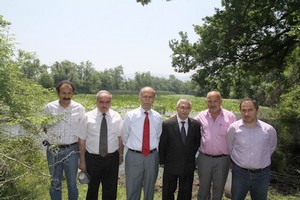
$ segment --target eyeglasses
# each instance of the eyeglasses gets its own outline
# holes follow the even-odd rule
[[[218,100],[213,100],[215,101],[209,100],[205,101],[210,104],[214,103],[213,104],[221,102]]]

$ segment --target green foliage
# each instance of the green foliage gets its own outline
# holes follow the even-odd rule
[[[289,92],[281,96],[281,97],[280,103],[278,108],[279,112],[279,115],[282,120],[295,122],[299,122],[300,120],[300,86],[298,85],[299,86],[292,87]]]
[[[39,197],[44,195],[40,187],[43,185],[47,184],[49,177],[44,171],[47,170],[45,162],[45,156],[41,153],[41,149],[33,139],[27,136],[17,136],[13,137],[0,133],[0,137],[2,144],[0,147],[0,199],[11,199],[15,200],[27,198],[28,199],[39,199]]]
[[[149,2],[150,4],[152,0],[137,0],[137,2],[142,4],[144,6],[149,4]],[[165,0],[168,1],[172,1],[170,0]]]
[[[257,0],[253,1],[225,0],[223,3],[223,9],[216,10],[216,14],[211,17],[206,17],[202,26],[198,25],[194,26],[195,31],[199,36],[199,40],[193,44],[189,42],[187,34],[183,32],[178,33],[182,39],[178,40],[174,39],[169,42],[169,46],[173,52],[172,57],[172,65],[178,72],[188,72],[195,69],[197,73],[193,75],[193,79],[199,86],[199,93],[205,93],[213,89],[217,89],[227,98],[242,98],[245,96],[250,96],[254,97],[265,105],[276,105],[280,96],[288,86],[285,85],[286,81],[282,73],[283,73],[286,67],[285,62],[286,58],[299,46],[299,38],[300,32],[299,25],[300,21],[299,12],[300,2],[294,0],[282,1],[278,0],[272,1],[261,1]]]
[[[34,79],[35,75],[29,66],[31,55],[24,52],[18,57],[14,57],[14,47],[13,40],[6,32],[9,23],[2,19],[0,15],[0,88],[0,138],[1,142],[0,151],[0,199],[24,199],[24,197],[31,199],[38,199],[42,194],[38,186],[45,183],[45,176],[48,180],[48,175],[43,173],[44,162],[45,160],[35,139],[37,138],[45,119],[40,116],[44,103],[48,96],[49,92],[44,89],[33,80],[28,78],[24,72],[25,71],[32,75],[29,77]],[[12,133],[17,126],[23,127],[26,134],[15,136]],[[28,68],[23,66],[28,65]],[[8,126],[8,129],[3,128]]]

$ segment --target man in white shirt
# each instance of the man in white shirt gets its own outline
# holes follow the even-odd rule
[[[159,139],[162,131],[162,116],[151,108],[154,102],[156,94],[154,89],[150,87],[145,87],[140,90],[139,98],[140,100],[140,107],[128,112],[125,117],[122,132],[122,137],[124,145],[128,148],[125,159],[126,190],[128,200],[140,200],[142,187],[144,190],[144,200],[152,200],[154,196],[155,183],[158,174],[159,160],[157,149],[159,143]]]
[[[102,184],[102,200],[115,200],[117,197],[117,187],[119,166],[123,161],[123,146],[121,138],[122,119],[119,113],[111,109],[112,94],[106,90],[102,90],[97,93],[96,103],[97,107],[91,111],[87,112],[80,124],[79,133],[78,138],[79,136],[80,161],[79,166],[80,170],[88,173],[90,179],[88,185],[88,189],[86,197],[87,200],[97,200],[100,183]]]
[[[50,116],[52,123],[43,128],[48,138],[43,143],[47,148],[47,157],[49,169],[51,177],[51,182],[50,195],[52,200],[62,200],[62,177],[64,172],[66,177],[68,188],[68,194],[69,200],[78,200],[78,191],[76,183],[76,179],[78,168],[78,138],[76,133],[78,129],[78,125],[83,116],[85,111],[82,105],[72,100],[75,89],[74,85],[70,82],[65,80],[58,83],[56,88],[59,99],[47,104],[45,108],[45,114]]]

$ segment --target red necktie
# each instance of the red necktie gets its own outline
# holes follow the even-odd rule
[[[148,156],[148,155],[150,151],[150,132],[149,123],[148,112],[145,112],[145,116],[143,132],[143,139],[142,148],[142,152],[144,156]]]

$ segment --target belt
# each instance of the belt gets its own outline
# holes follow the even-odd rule
[[[142,151],[134,150],[129,148],[129,150],[133,152],[142,154]],[[152,153],[158,149],[153,149],[152,151],[151,149],[149,153]]]
[[[78,143],[76,141],[75,143],[69,144],[56,145],[59,147],[57,148],[68,148]]]
[[[239,167],[242,169],[252,173],[258,173],[263,171],[269,168],[271,166],[268,166],[268,167],[256,169],[250,169]]]
[[[253,173],[258,173],[263,171],[271,167],[270,166],[270,165],[264,168],[254,169],[250,169],[244,168],[239,166],[234,163],[234,165],[235,165],[239,168],[248,172]]]
[[[230,156],[229,155],[225,154],[214,155],[210,155],[205,153],[201,153],[209,157],[217,158],[226,156]]]
[[[113,155],[118,153],[118,150],[114,151],[116,152],[111,153],[107,153],[104,157],[108,157],[112,156]],[[103,156],[102,156],[99,154],[95,154],[89,153],[87,150],[86,153],[94,156],[99,156],[103,157]]]

